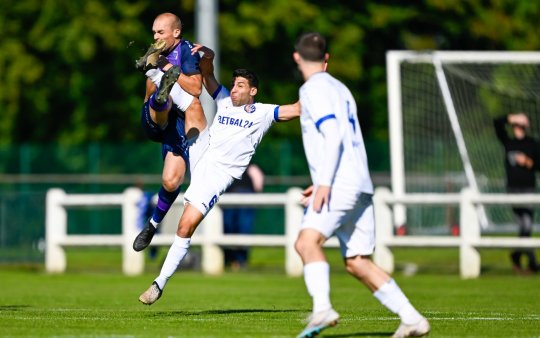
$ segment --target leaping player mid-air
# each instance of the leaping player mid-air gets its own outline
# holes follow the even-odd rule
[[[150,305],[160,298],[167,282],[189,250],[191,238],[197,227],[233,181],[241,178],[264,135],[274,122],[290,120],[299,117],[300,111],[299,103],[279,106],[274,104],[254,103],[258,88],[258,79],[254,72],[244,69],[238,69],[233,72],[232,85],[230,92],[215,79],[213,63],[214,55],[212,49],[196,44],[192,53],[202,53],[200,65],[204,86],[217,103],[217,112],[209,131],[209,142],[206,150],[191,173],[191,182],[184,195],[184,209],[178,224],[175,239],[169,250],[159,275],[139,298],[142,303]],[[152,237],[148,237],[145,246],[150,243]]]

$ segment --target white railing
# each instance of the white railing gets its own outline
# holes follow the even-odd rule
[[[429,194],[423,193],[402,195],[398,197],[392,194],[388,188],[377,188],[374,197],[374,204],[377,227],[376,249],[373,257],[375,262],[386,271],[391,273],[394,269],[394,260],[390,247],[459,247],[459,260],[460,274],[462,278],[476,278],[480,275],[481,263],[479,248],[540,248],[540,238],[496,237],[482,236],[479,216],[477,210],[477,205],[499,205],[540,204],[540,194],[481,194],[467,188],[456,194]],[[455,205],[459,207],[460,213],[460,233],[459,237],[441,236],[395,236],[393,225],[393,205]]]
[[[373,257],[374,261],[386,271],[390,273],[394,271],[393,247],[454,247],[459,249],[459,257],[460,275],[464,278],[477,278],[480,274],[481,260],[478,248],[540,248],[540,238],[496,237],[482,236],[476,205],[493,205],[540,204],[540,194],[479,194],[467,189],[455,194],[429,194],[421,193],[396,196],[388,188],[377,188],[374,197],[374,205],[377,228],[376,248]],[[294,245],[303,213],[303,208],[299,203],[301,192],[300,188],[292,188],[286,193],[232,194],[224,194],[218,203],[203,221],[192,238],[192,244],[201,246],[203,272],[211,274],[221,274],[224,268],[222,246],[273,246],[285,248],[285,270],[288,275],[297,276],[302,275],[302,263],[294,249]],[[46,241],[45,264],[47,272],[63,272],[66,268],[65,246],[122,246],[122,271],[128,275],[138,275],[144,271],[144,252],[135,252],[132,248],[132,243],[139,230],[136,225],[138,212],[137,204],[143,193],[138,188],[130,188],[121,194],[66,194],[62,189],[52,189],[48,191],[46,205]],[[460,208],[460,236],[394,236],[393,209],[395,205],[454,205]],[[285,235],[223,234],[223,216],[220,206],[240,206],[238,205],[260,207],[283,206],[285,210],[284,219]],[[67,209],[74,207],[101,207],[119,206],[122,211],[122,233],[117,235],[76,235],[67,233]],[[181,195],[161,225],[171,227],[173,231],[156,234],[151,245],[168,246],[173,242],[175,229],[181,210]],[[333,238],[327,242],[327,246],[336,247],[339,243]]]
[[[288,275],[298,276],[302,274],[302,263],[294,248],[294,244],[303,213],[303,208],[299,203],[301,196],[301,188],[292,188],[286,193],[230,194],[223,195],[218,203],[203,221],[193,236],[191,243],[202,247],[202,270],[210,274],[219,274],[223,272],[224,260],[222,246],[285,246],[285,269]],[[137,188],[127,188],[123,194],[66,194],[63,190],[55,188],[48,191],[46,201],[46,241],[45,266],[47,272],[64,272],[66,268],[66,258],[64,247],[71,246],[122,246],[122,271],[128,275],[138,275],[144,271],[144,252],[135,252],[132,248],[133,241],[139,230],[137,226],[138,209],[137,204],[143,193]],[[284,220],[285,228],[285,235],[257,235],[223,234],[223,215],[220,206],[234,206],[232,205],[255,206],[261,207],[282,206],[285,210]],[[122,233],[117,235],[105,235],[95,234],[76,235],[67,233],[67,208],[80,207],[110,207],[117,206],[122,209]],[[160,226],[175,228],[180,215],[182,196],[181,194]],[[174,241],[174,231],[167,233],[159,233],[155,235],[151,245],[168,246]],[[337,245],[337,241],[333,241],[329,244]],[[276,224],[281,221],[276,218]]]

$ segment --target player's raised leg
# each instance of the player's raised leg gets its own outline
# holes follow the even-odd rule
[[[205,131],[207,127],[207,120],[201,103],[198,97],[194,97],[183,89],[180,85],[180,79],[171,89],[170,95],[173,101],[184,114],[186,136],[191,143],[195,143],[197,137]],[[159,69],[152,69],[146,73],[147,77],[157,86],[159,86],[162,78],[160,69],[167,71],[173,66],[162,54],[158,59],[157,64]]]
[[[144,250],[150,243],[157,230],[157,226],[162,220],[179,193],[180,189],[180,185],[183,181],[186,166],[185,159],[178,154],[174,154],[174,149],[165,149],[170,151],[165,154],[162,182],[162,187],[158,195],[158,203],[153,216],[147,222],[143,230],[138,234],[133,243],[133,249],[136,251]],[[155,120],[157,115],[162,112],[169,113],[172,103],[169,94],[180,73],[180,68],[175,65],[164,73],[160,84],[157,91],[150,96],[148,103]],[[183,134],[184,130],[176,130],[176,133]],[[167,126],[162,123],[164,128]]]
[[[149,288],[139,297],[139,301],[146,305],[151,305],[160,298],[167,282],[177,270],[178,266],[187,254],[190,246],[191,236],[204,217],[200,211],[188,203],[186,203],[183,213],[179,222],[177,233],[174,241],[169,250],[162,267],[159,276],[154,280]]]
[[[138,234],[133,243],[133,249],[136,251],[142,251],[150,244],[156,232],[159,225],[162,221],[177,198],[180,192],[180,186],[184,179],[184,174],[186,171],[186,160],[181,156],[175,153],[173,148],[165,154],[162,178],[162,186],[159,191],[157,204],[152,216],[147,222],[143,230]]]

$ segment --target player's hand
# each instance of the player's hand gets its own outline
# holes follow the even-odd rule
[[[193,46],[195,46],[191,49],[192,55],[193,55],[198,52],[200,52],[202,53],[201,58],[205,58],[213,60],[215,56],[215,54],[213,50],[205,46],[198,44],[194,43]]]
[[[198,52],[202,52],[201,60],[199,64],[199,67],[203,76],[213,74],[214,70],[213,61],[215,55],[213,51],[209,48],[205,46],[198,44],[194,44],[194,46],[191,51],[193,55],[194,54]]]
[[[330,198],[331,188],[330,186],[318,186],[315,192],[315,196],[314,196],[312,204],[313,204],[313,210],[319,213],[322,209],[324,205],[328,205],[329,203]]]
[[[305,207],[307,207],[309,204],[310,196],[312,195],[313,189],[313,185],[311,185],[305,189],[304,190],[302,193],[302,197],[300,201],[301,204]]]
[[[159,55],[157,61],[157,67],[164,72],[171,68],[172,66],[168,60],[164,55]]]

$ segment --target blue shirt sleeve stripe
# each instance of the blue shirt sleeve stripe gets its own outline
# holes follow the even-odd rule
[[[211,95],[214,100],[215,100],[218,94],[221,90],[222,89],[222,85],[220,84],[214,93]]]
[[[274,120],[277,122],[279,122],[279,106],[276,106],[274,110]]]
[[[320,118],[315,124],[318,131],[320,126],[324,121],[325,121],[329,119],[336,118],[336,115],[334,114],[330,114]]]

